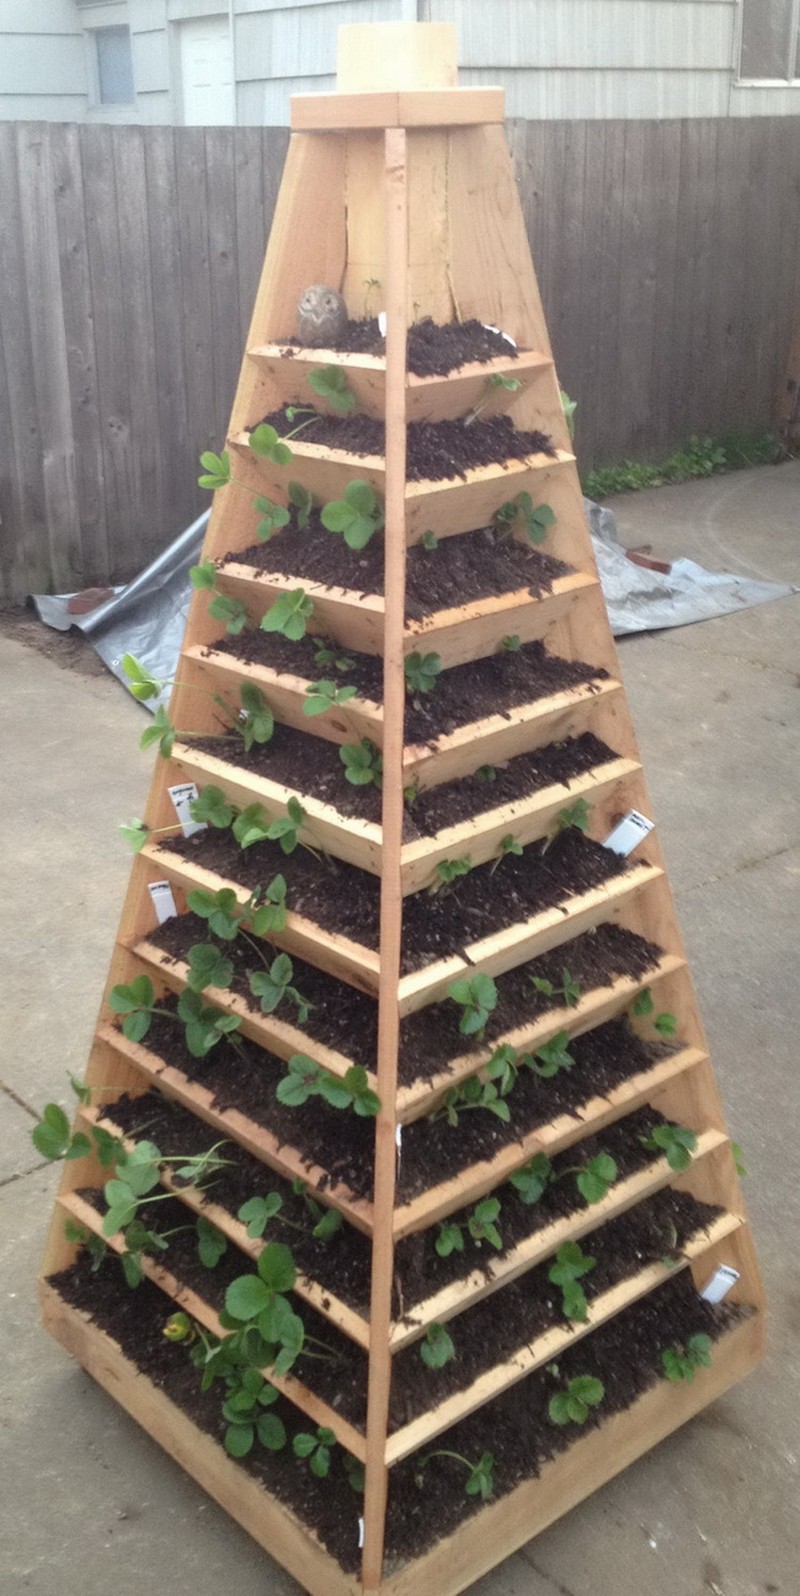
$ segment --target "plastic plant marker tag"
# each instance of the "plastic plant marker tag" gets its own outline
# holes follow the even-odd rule
[[[171,918],[177,916],[177,906],[173,894],[171,884],[167,881],[161,881],[148,884],[148,891],[150,895],[159,925]]]
[[[604,841],[603,847],[623,857],[631,853],[649,834],[654,828],[654,823],[633,808],[623,818]]]
[[[379,332],[382,337],[386,337],[387,323],[387,315],[385,311],[381,311],[377,316]]]
[[[505,340],[509,345],[515,349],[518,347],[516,340],[509,334],[504,331],[495,325],[483,323],[483,327],[487,330],[497,334]]]
[[[363,1516],[360,1516],[358,1520],[358,1548],[363,1550],[365,1535],[365,1520]]]
[[[190,803],[199,797],[197,785],[191,781],[169,787],[168,791],[179,823],[184,837],[188,838],[197,833],[208,828],[206,823],[192,820],[190,812]]]
[[[403,1128],[402,1124],[397,1124],[395,1131],[395,1138],[397,1153],[397,1175],[399,1175],[401,1165],[402,1149],[402,1136]]]
[[[739,1280],[740,1272],[730,1266],[720,1264],[704,1288],[699,1294],[702,1300],[715,1304],[721,1302]]]

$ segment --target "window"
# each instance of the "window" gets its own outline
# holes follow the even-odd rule
[[[111,26],[93,29],[97,72],[97,102],[102,105],[132,105],[135,100],[130,31],[127,26]]]
[[[798,77],[798,26],[800,19],[798,0],[743,0],[740,75],[742,79],[790,82]]]

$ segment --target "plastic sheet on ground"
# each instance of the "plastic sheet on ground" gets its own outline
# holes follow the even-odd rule
[[[647,569],[633,563],[618,540],[614,512],[590,500],[584,500],[602,587],[612,630],[615,636],[684,625],[728,614],[797,592],[792,586],[708,570],[690,559],[682,558],[672,561],[668,573]]]
[[[198,561],[209,513],[204,513],[131,583],[114,591],[113,597],[88,613],[77,616],[69,611],[70,595],[33,595],[33,601],[42,622],[61,631],[77,627],[89,640],[111,671],[124,681],[120,662],[125,653],[132,653],[160,680],[168,681],[174,676],[182,642],[191,592],[188,569]],[[690,559],[674,560],[668,573],[645,569],[629,560],[618,540],[614,512],[589,500],[584,501],[612,631],[616,635],[680,626],[742,610],[798,591],[790,586],[707,570]],[[154,711],[161,700],[150,700],[148,707]]]

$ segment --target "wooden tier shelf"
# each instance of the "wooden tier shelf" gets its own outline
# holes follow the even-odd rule
[[[341,368],[355,397],[357,411],[382,421],[385,413],[385,357],[366,354],[355,354],[328,349],[293,346],[275,342],[247,350],[248,357],[267,380],[274,396],[273,405],[311,404],[324,410],[324,405],[309,384],[309,372],[333,365]],[[484,400],[487,380],[500,375],[516,380],[527,387],[544,371],[550,371],[554,364],[550,356],[527,350],[513,353],[510,348],[508,356],[463,365],[444,376],[422,376],[408,372],[406,406],[408,421],[438,421],[462,416]],[[486,415],[499,408],[506,409],[512,396],[499,387],[497,396],[481,413]]]
[[[445,668],[466,663],[496,652],[504,636],[517,634],[523,644],[542,639],[571,612],[587,591],[599,588],[596,576],[577,571],[555,579],[552,590],[533,601],[526,588],[445,610],[404,626],[403,652],[437,652]],[[361,598],[355,591],[334,588],[299,577],[266,573],[245,564],[229,563],[218,572],[217,589],[245,604],[255,625],[279,597],[302,587],[314,603],[314,629],[336,641],[372,655],[380,655],[384,600],[378,595]]]
[[[327,975],[306,980],[333,1016],[363,1015],[377,1042],[318,1043],[300,1022],[266,1015],[229,989],[207,988],[203,1002],[241,1021],[243,1059],[226,1043],[197,1069],[184,1053],[171,1064],[146,1042],[128,1041],[106,1001],[85,1076],[104,1107],[79,1107],[75,1125],[121,1134],[111,1117],[113,1098],[155,1091],[196,1121],[201,1146],[221,1138],[246,1151],[227,1190],[238,1213],[250,1169],[254,1196],[294,1180],[347,1223],[357,1309],[337,1295],[336,1263],[307,1250],[293,1288],[299,1314],[316,1312],[351,1341],[348,1379],[363,1365],[365,1386],[342,1418],[343,1393],[292,1370],[277,1383],[291,1410],[329,1428],[364,1469],[364,1501],[352,1495],[353,1560],[362,1529],[359,1574],[344,1573],[317,1536],[134,1367],[136,1361],[48,1282],[73,1266],[80,1249],[64,1220],[101,1232],[103,1213],[81,1197],[109,1180],[96,1150],[67,1163],[47,1250],[41,1296],[45,1326],[117,1400],[313,1596],[455,1596],[713,1400],[754,1365],[763,1350],[763,1293],[725,1123],[655,830],[622,873],[500,930],[504,912],[501,844],[510,835],[523,846],[554,834],[561,810],[585,799],[594,845],[632,808],[652,816],[595,563],[572,446],[505,138],[500,91],[456,88],[455,32],[443,25],[391,25],[343,30],[341,93],[296,100],[287,162],[229,426],[233,479],[217,491],[200,561],[214,565],[218,592],[241,601],[255,626],[275,600],[301,586],[312,600],[311,631],[383,664],[359,677],[373,692],[309,719],[307,646],[280,671],[229,654],[206,589],[194,592],[169,717],[182,734],[157,766],[144,820],[152,835],[134,862],[106,992],[146,974],[159,994],[187,987],[186,925],[160,950],[149,886],[169,882],[180,915],[193,888],[230,889],[243,906],[251,890],[199,861],[257,880],[257,859],[159,843],[174,821],[171,786],[218,787],[236,809],[261,804],[272,822],[296,799],[305,813],[299,841],[342,862],[337,871],[297,870],[274,844],[262,851],[287,882],[286,928],[263,939]],[[722,1262],[739,1271],[731,1301],[746,1309],[690,1383],[661,1380],[627,1410],[593,1424],[533,1478],[499,1499],[473,1503],[456,1530],[410,1563],[384,1562],[386,1512],[422,1450],[460,1421],[493,1443],[493,1399],[543,1401],[538,1367],[606,1345],[601,1327],[641,1299],[657,1347],[669,1300],[687,1304]],[[673,1300],[664,1263],[644,1263],[626,1280],[598,1286],[587,1319],[490,1352],[496,1362],[441,1402],[430,1385],[399,1419],[390,1400],[427,1329],[479,1308],[503,1318],[503,1290],[555,1253],[673,1185],[718,1215],[688,1239]],[[615,1125],[608,1147],[625,1160],[643,1108],[696,1138],[681,1175],[645,1135],[600,1203],[516,1215],[507,1250],[438,1267],[435,1226],[501,1189],[535,1154],[560,1155]],[[294,482],[322,506],[359,478],[380,497],[383,532],[360,562],[331,565],[315,518],[299,566],[337,573],[348,589],[254,567],[260,495],[286,506]],[[577,1038],[628,1012],[646,988],[652,997],[631,1020],[640,1041],[627,1053],[619,1025],[575,1050],[585,1073],[547,1098],[529,1078],[508,1096],[509,1124],[471,1113],[467,1143],[459,1126],[425,1125],[451,1089],[482,1073],[498,1045],[536,1051],[563,1032]],[[431,804],[417,795],[587,733],[602,743],[594,769],[512,801],[498,802],[434,835],[405,839],[406,789],[416,788],[419,815],[470,812],[472,800]],[[383,452],[367,457],[320,445],[300,429],[283,467],[254,455],[247,430],[289,402],[330,409],[307,380],[321,367],[336,366],[360,411]],[[475,411],[508,413],[520,439],[539,430],[556,449],[423,482],[408,478],[409,423],[443,423],[438,442]],[[415,611],[437,540],[480,530],[522,492],[553,514],[542,549],[566,571],[538,598],[522,585],[528,565],[496,556],[495,538],[447,547],[432,595],[447,607],[406,620],[407,548],[426,542],[411,559],[408,608]],[[341,291],[351,320],[363,316],[365,286],[387,321],[381,356],[285,346],[301,298],[313,283]],[[288,1059],[301,1052],[341,1081],[351,1066],[348,1047],[365,1060],[378,1112],[356,1125],[320,1097],[291,1111],[274,1096]],[[470,667],[494,681],[494,666],[478,667],[514,636],[593,674],[581,685],[510,707],[508,697],[577,672],[512,673],[509,691],[469,696]],[[296,787],[270,774],[270,742],[258,749],[259,775],[244,767],[235,737],[200,752],[193,743],[220,729],[219,695],[235,715],[243,686],[259,688],[279,725],[273,752]],[[315,770],[339,772],[338,746],[365,738],[382,752],[382,788],[364,820],[313,792]],[[405,661],[410,653],[435,653],[466,687],[455,711],[441,685],[440,736],[420,743],[406,707]],[[172,1263],[168,1249],[145,1262],[150,1285],[216,1336],[221,1289]],[[160,1183],[191,1215],[207,1217],[253,1266],[272,1238],[254,1239],[213,1192],[179,1185],[162,1162]],[[561,949],[542,969],[566,982],[571,943],[584,935],[578,1001],[535,1013],[520,965]],[[403,919],[409,938],[438,864],[466,858],[480,869],[419,919],[430,964],[404,974]],[[462,364],[445,377],[408,374],[408,328],[429,317]],[[469,360],[470,320],[504,329],[520,348],[485,362]],[[508,976],[498,989],[480,982],[465,1013],[422,1012],[446,999],[453,981]],[[404,1311],[401,1281],[427,1244],[423,1299]],[[408,1062],[430,1034],[432,1074],[409,1082]],[[363,893],[364,914],[336,915],[336,895]],[[461,1036],[467,1013],[479,1024],[485,997],[486,1036]],[[534,901],[518,858],[505,877]],[[510,584],[501,594],[467,600],[482,584],[485,541],[486,586]],[[458,470],[432,452],[421,468]],[[515,793],[525,766],[496,785]],[[679,1041],[641,1047],[672,1027]],[[72,1294],[91,1303],[89,1272]],[[265,1477],[286,1488],[263,1453]],[[569,841],[559,858],[584,857]],[[573,1179],[573,1155],[556,1168]],[[540,1111],[552,1119],[524,1130]]]
[[[102,1023],[98,1028],[97,1038],[133,1066],[138,1075],[170,1099],[187,1108],[222,1137],[233,1140],[268,1166],[289,1180],[302,1179],[313,1193],[330,1206],[339,1209],[352,1225],[368,1234],[372,1232],[373,1214],[372,1206],[332,1180],[329,1172],[307,1160],[298,1149],[288,1146],[236,1108],[219,1109],[214,1106],[214,1093],[185,1076],[182,1072],[139,1043],[132,1042],[113,1026]]]
[[[256,1262],[266,1242],[249,1237],[245,1225],[202,1189],[176,1182],[166,1168],[161,1175],[161,1185],[194,1214],[208,1219],[246,1256]],[[369,1350],[369,1323],[330,1290],[299,1272],[293,1287],[295,1294],[338,1328],[364,1350]],[[128,1152],[136,1145],[133,1138],[122,1136],[115,1122],[103,1116],[101,1109],[84,1108],[79,1115],[79,1122],[85,1128],[97,1125],[122,1141]],[[78,1203],[86,1207],[75,1191],[61,1193],[59,1201],[67,1205]],[[319,1200],[325,1201],[325,1194],[317,1193]]]
[[[501,464],[468,468],[462,477],[408,482],[405,491],[407,545],[417,544],[429,530],[441,538],[487,526],[500,505],[526,491],[540,502],[546,499],[549,476],[555,469],[576,465],[573,453],[559,448],[554,456],[540,453],[506,461]],[[301,438],[291,438],[292,460],[287,466],[274,465],[269,459],[258,459],[258,492],[279,502],[286,502],[289,481],[301,476],[305,485],[319,503],[341,499],[349,482],[355,479],[366,480],[382,500],[387,496],[386,467],[383,456],[362,455],[306,442]],[[247,431],[228,438],[228,446],[236,458],[252,460]]]
[[[401,845],[401,877],[404,896],[432,885],[438,860],[469,856],[474,866],[496,858],[503,838],[511,832],[523,847],[547,835],[565,804],[584,798],[592,807],[604,800],[641,771],[637,760],[614,759],[568,781],[541,788],[528,797],[498,806],[431,835]],[[379,877],[382,872],[382,835],[380,825],[356,817],[340,815],[333,806],[308,797],[299,787],[290,788],[203,751],[193,752],[190,743],[176,743],[174,756],[181,780],[220,787],[229,801],[242,810],[255,802],[262,802],[271,818],[282,818],[292,797],[300,799],[308,820],[299,833],[302,841]]]
[[[684,1047],[603,1095],[589,1099],[578,1112],[563,1114],[496,1151],[492,1158],[468,1167],[396,1207],[393,1222],[394,1240],[428,1227],[495,1188],[541,1150],[551,1157],[620,1119],[646,1102],[658,1106],[659,1096],[677,1080],[705,1063],[707,1057],[700,1049]],[[215,1107],[213,1091],[197,1083],[142,1044],[129,1041],[114,1026],[100,1024],[98,1039],[135,1069],[136,1075],[208,1124],[221,1137],[234,1141],[288,1180],[303,1179],[316,1197],[339,1210],[352,1225],[370,1235],[374,1227],[374,1206],[335,1182],[329,1172],[313,1164],[298,1147],[290,1147],[238,1109]],[[298,1140],[302,1135],[302,1120],[298,1119]]]
[[[705,1162],[719,1160],[728,1144],[726,1137],[715,1129],[700,1134],[688,1171],[677,1178],[664,1156],[654,1157],[645,1167],[616,1182],[601,1201],[581,1208],[543,1226],[500,1255],[487,1256],[481,1266],[445,1286],[424,1301],[411,1306],[402,1319],[393,1324],[390,1340],[393,1354],[420,1339],[429,1324],[443,1323],[509,1284],[556,1252],[565,1241],[581,1241],[604,1224],[669,1186],[692,1190],[699,1184],[702,1190],[710,1189],[708,1180],[697,1180]]]
[[[451,982],[478,969],[495,976],[538,954],[549,951],[601,923],[616,920],[625,903],[663,876],[661,867],[642,863],[633,866],[624,874],[539,913],[524,922],[487,935],[467,945],[462,955],[455,954],[400,978],[398,991],[400,1017],[445,997]],[[380,963],[378,953],[347,938],[328,931],[289,911],[283,932],[270,932],[268,940],[367,993],[378,996],[380,984]],[[249,901],[250,891],[232,880],[154,844],[146,844],[140,855],[154,866],[160,876],[187,892],[200,887],[213,892],[224,888],[234,891],[241,905]]]
[[[40,1303],[44,1327],[141,1426],[248,1532],[302,1582],[312,1596],[360,1596],[360,1582],[346,1575],[309,1529],[290,1510],[267,1493],[261,1485],[226,1454],[222,1447],[202,1431],[126,1358],[117,1344],[82,1312],[70,1307],[46,1280],[40,1283]]]
[[[381,1583],[386,1596],[417,1596],[427,1591],[456,1596],[497,1562],[496,1544],[517,1548],[704,1408],[758,1362],[763,1350],[763,1319],[756,1313],[727,1332],[716,1342],[712,1366],[678,1388],[661,1380],[627,1410],[604,1421],[544,1468],[537,1480],[527,1481],[471,1518],[420,1558],[398,1570]],[[362,1584],[344,1573],[308,1528],[259,1484],[130,1363],[116,1342],[44,1281],[40,1285],[40,1302],[44,1326],[84,1368],[218,1503],[299,1580],[311,1596],[361,1596]]]
[[[270,1367],[265,1372],[274,1386],[302,1412],[317,1424],[329,1427],[343,1446],[363,1463],[365,1459],[364,1435],[344,1420],[337,1412],[293,1375],[277,1375]],[[143,1274],[163,1292],[173,1306],[181,1309],[213,1336],[218,1337],[224,1334],[218,1315],[196,1291],[184,1285],[163,1265],[145,1253],[142,1257]],[[59,1197],[58,1203],[65,1214],[75,1220],[96,1236],[102,1236],[102,1218],[92,1206],[75,1194]],[[109,1247],[119,1255],[127,1251],[121,1236],[105,1238]]]

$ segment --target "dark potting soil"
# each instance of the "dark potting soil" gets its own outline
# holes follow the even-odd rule
[[[502,332],[491,329],[475,319],[438,325],[427,317],[409,326],[407,333],[407,369],[413,374],[422,376],[445,375],[470,362],[486,362],[502,357],[516,358],[518,350]],[[385,357],[385,337],[381,334],[377,316],[348,320],[345,330],[336,346],[340,352],[372,354],[380,358]],[[301,347],[299,340],[293,337],[287,340],[276,340],[288,355]]]
[[[133,1291],[126,1287],[120,1271],[105,1266],[93,1275],[83,1254],[74,1268],[52,1277],[50,1283],[68,1303],[84,1312],[119,1345],[130,1361],[204,1432],[222,1444],[227,1424],[221,1413],[222,1386],[201,1393],[199,1373],[191,1363],[185,1346],[168,1341],[162,1331],[173,1306],[160,1290],[146,1280]],[[347,1572],[355,1572],[359,1565],[358,1520],[363,1511],[363,1499],[349,1484],[338,1455],[327,1479],[321,1482],[291,1453],[291,1438],[315,1427],[299,1410],[282,1397],[269,1411],[283,1419],[290,1440],[283,1452],[273,1454],[260,1446],[238,1464],[316,1531],[320,1539]]]
[[[494,1459],[494,1493],[502,1497],[523,1480],[538,1477],[543,1465],[612,1415],[628,1409],[638,1397],[664,1379],[660,1352],[701,1332],[715,1340],[748,1312],[725,1303],[713,1307],[700,1299],[688,1272],[681,1272],[559,1356],[557,1377],[545,1369],[534,1373],[435,1439],[432,1447],[476,1460],[488,1451]],[[464,1465],[439,1456],[421,1471],[418,1454],[391,1469],[385,1556],[391,1564],[414,1556],[453,1530],[457,1524],[481,1509],[480,1499],[464,1495]],[[581,1427],[571,1422],[562,1427],[552,1424],[547,1411],[550,1398],[573,1377],[588,1374],[602,1381],[605,1397]]]
[[[603,1381],[604,1399],[584,1426],[554,1426],[547,1416],[547,1402],[557,1388],[556,1377],[546,1371],[534,1373],[438,1438],[435,1447],[475,1459],[488,1450],[493,1455],[495,1495],[504,1495],[523,1479],[537,1477],[543,1463],[567,1448],[590,1426],[595,1429],[612,1413],[623,1411],[663,1376],[660,1355],[664,1349],[702,1331],[715,1339],[742,1316],[742,1309],[704,1303],[683,1272],[564,1353],[559,1360],[559,1384],[578,1374],[590,1374]],[[204,1431],[221,1441],[224,1431],[219,1391],[199,1392],[198,1372],[190,1362],[185,1348],[164,1338],[165,1296],[147,1281],[131,1292],[118,1272],[104,1268],[95,1276],[83,1256],[73,1268],[51,1277],[51,1284],[68,1304],[88,1314],[120,1347],[130,1360]],[[464,1495],[464,1467],[442,1456],[431,1460],[421,1472],[418,1454],[391,1471],[386,1558],[395,1563],[420,1554],[483,1504]],[[314,1527],[323,1543],[349,1572],[357,1568],[357,1521],[362,1505],[348,1484],[336,1453],[329,1478],[320,1483],[287,1450],[277,1454],[256,1448],[240,1465]],[[271,1410],[284,1420],[290,1437],[309,1428],[308,1421],[282,1397]]]
[[[434,895],[423,891],[403,900],[402,973],[409,973],[461,952],[488,934],[523,923],[542,911],[567,904],[570,900],[633,868],[628,862],[572,827],[561,832],[542,853],[542,844],[532,844],[520,857],[506,855],[495,873],[487,863]],[[251,891],[281,873],[287,882],[287,907],[324,928],[373,951],[379,946],[380,888],[378,877],[328,857],[322,862],[300,847],[288,858],[276,842],[262,841],[242,851],[232,832],[213,829],[188,837],[167,837],[161,847]]]
[[[465,477],[469,470],[545,454],[554,458],[556,451],[551,439],[541,431],[516,429],[510,416],[503,414],[483,415],[470,424],[463,419],[408,423],[406,431],[406,477],[408,481],[438,481]],[[383,422],[359,413],[344,417],[318,413],[312,422],[304,412],[293,420],[282,407],[265,415],[259,424],[268,424],[292,447],[295,441],[292,435],[302,422],[303,430],[297,433],[296,442],[342,451],[357,457],[383,457],[385,450],[385,427]]]
[[[269,1223],[267,1239],[285,1243],[292,1250],[298,1270],[369,1319],[371,1250],[368,1238],[346,1222],[329,1243],[314,1239],[308,1209],[291,1184],[231,1140],[223,1148],[227,1162],[206,1188],[209,1200],[227,1210],[234,1218],[248,1199],[276,1192],[282,1199],[281,1212]],[[414,1308],[442,1288],[478,1270],[490,1275],[492,1261],[505,1255],[540,1230],[586,1206],[573,1178],[556,1178],[535,1205],[525,1204],[509,1181],[494,1190],[502,1208],[498,1222],[503,1243],[498,1253],[467,1238],[466,1253],[441,1258],[435,1249],[435,1230],[421,1231],[399,1241],[395,1251],[393,1314],[396,1319],[414,1320]],[[193,1114],[152,1090],[134,1099],[125,1095],[104,1110],[105,1116],[128,1137],[153,1141],[166,1156],[188,1157],[203,1151],[212,1133],[203,1131]],[[619,1181],[623,1180],[662,1156],[642,1144],[656,1126],[666,1122],[662,1114],[645,1106],[553,1159],[555,1177],[564,1176],[600,1153],[608,1153],[617,1163]],[[452,1222],[465,1224],[473,1207],[470,1203],[450,1216]]]
[[[559,560],[487,528],[444,539],[431,551],[418,544],[407,550],[405,609],[406,621],[420,620],[443,609],[465,605],[480,599],[523,590],[535,598],[550,591],[555,580],[571,573],[573,568]],[[324,529],[315,511],[306,530],[290,525],[267,541],[225,556],[220,565],[245,564],[266,575],[278,574],[355,592],[360,596],[384,594],[384,537],[376,534],[364,550],[350,551],[343,538]]]
[[[534,989],[531,977],[546,979],[557,988],[566,968],[585,994],[625,974],[637,979],[657,963],[662,950],[630,931],[609,923],[586,933],[564,946],[523,964],[496,979],[498,1002],[486,1026],[478,1051],[487,1055],[494,1039],[560,1005],[558,994],[549,996]],[[322,1043],[369,1070],[375,1070],[377,1057],[377,1007],[376,1000],[296,957],[292,959],[294,984],[312,1008],[302,1028],[308,1039],[306,1050],[316,1042]],[[448,1001],[429,1006],[400,1020],[399,1077],[401,1086],[430,1077],[448,1067],[449,1061],[470,1050],[470,1039],[459,1036],[457,1012]],[[260,1006],[249,990],[249,972],[258,966],[251,947],[243,942],[224,943],[209,934],[206,922],[190,912],[170,919],[150,933],[148,940],[175,960],[185,961],[191,947],[198,943],[213,944],[235,966],[231,989],[257,1014]],[[296,1013],[286,1001],[276,1015],[287,1023],[296,1023]]]
[[[417,1343],[399,1352],[393,1360],[389,1427],[393,1432],[453,1394],[466,1389],[482,1374],[512,1356],[547,1331],[574,1324],[563,1312],[561,1291],[548,1280],[551,1258],[504,1287],[502,1297],[487,1297],[448,1322],[456,1354],[443,1368],[424,1372]],[[591,1233],[582,1251],[595,1265],[581,1282],[589,1305],[605,1291],[664,1257],[676,1263],[690,1237],[708,1228],[723,1210],[694,1200],[691,1194],[665,1190]],[[305,1302],[295,1304],[310,1339],[309,1354],[298,1358],[294,1370],[306,1386],[362,1431],[366,1422],[367,1362],[364,1352]],[[234,1247],[228,1247],[212,1269],[199,1258],[195,1226],[178,1200],[158,1200],[139,1209],[140,1220],[168,1240],[168,1252],[153,1254],[184,1287],[194,1291],[218,1313],[224,1308],[225,1292],[233,1280],[252,1271],[252,1264]],[[99,1190],[82,1193],[102,1213],[106,1208]],[[319,1358],[317,1342],[327,1349],[327,1358]]]
[[[590,732],[517,756],[498,765],[481,767],[483,773],[465,776],[421,791],[404,812],[403,841],[414,841],[504,805],[521,800],[550,785],[562,784],[568,790],[573,779],[616,757],[616,752]],[[284,784],[303,796],[307,794],[331,804],[339,813],[381,824],[381,793],[374,785],[357,787],[347,780],[337,745],[277,723],[269,744],[254,744],[248,753],[237,738],[224,752],[230,764]],[[191,746],[220,759],[222,745],[214,739],[194,739]]]
[[[534,641],[515,651],[503,650],[486,658],[443,671],[432,693],[407,698],[404,728],[406,744],[434,744],[437,738],[488,716],[504,715],[511,709],[579,686],[608,679],[608,671],[579,661],[567,661],[548,653],[541,641]],[[311,683],[320,679],[320,668],[314,657],[320,641],[307,637],[296,643],[256,628],[214,644],[213,649],[247,665],[260,664]],[[382,661],[374,656],[353,653],[354,666],[341,679],[357,687],[359,696],[380,705],[383,698]]]
[[[509,1101],[513,1122],[507,1125],[488,1113],[464,1113],[455,1128],[444,1119],[422,1119],[404,1127],[397,1187],[400,1206],[426,1191],[562,1115],[575,1114],[595,1096],[606,1096],[617,1086],[675,1052],[674,1046],[643,1042],[625,1020],[613,1020],[571,1041],[574,1066],[547,1081],[523,1069]],[[203,1058],[195,1058],[186,1047],[183,1027],[160,1012],[153,1017],[145,1045],[165,1063],[208,1090],[219,1113],[234,1108],[274,1135],[281,1147],[294,1147],[306,1167],[320,1166],[332,1184],[339,1182],[365,1200],[372,1197],[374,1154],[374,1124],[370,1119],[330,1108],[320,1097],[311,1097],[300,1109],[282,1104],[275,1095],[286,1066],[271,1053],[242,1038],[221,1041]],[[160,1010],[175,1011],[178,1001],[170,997],[160,1000]]]

